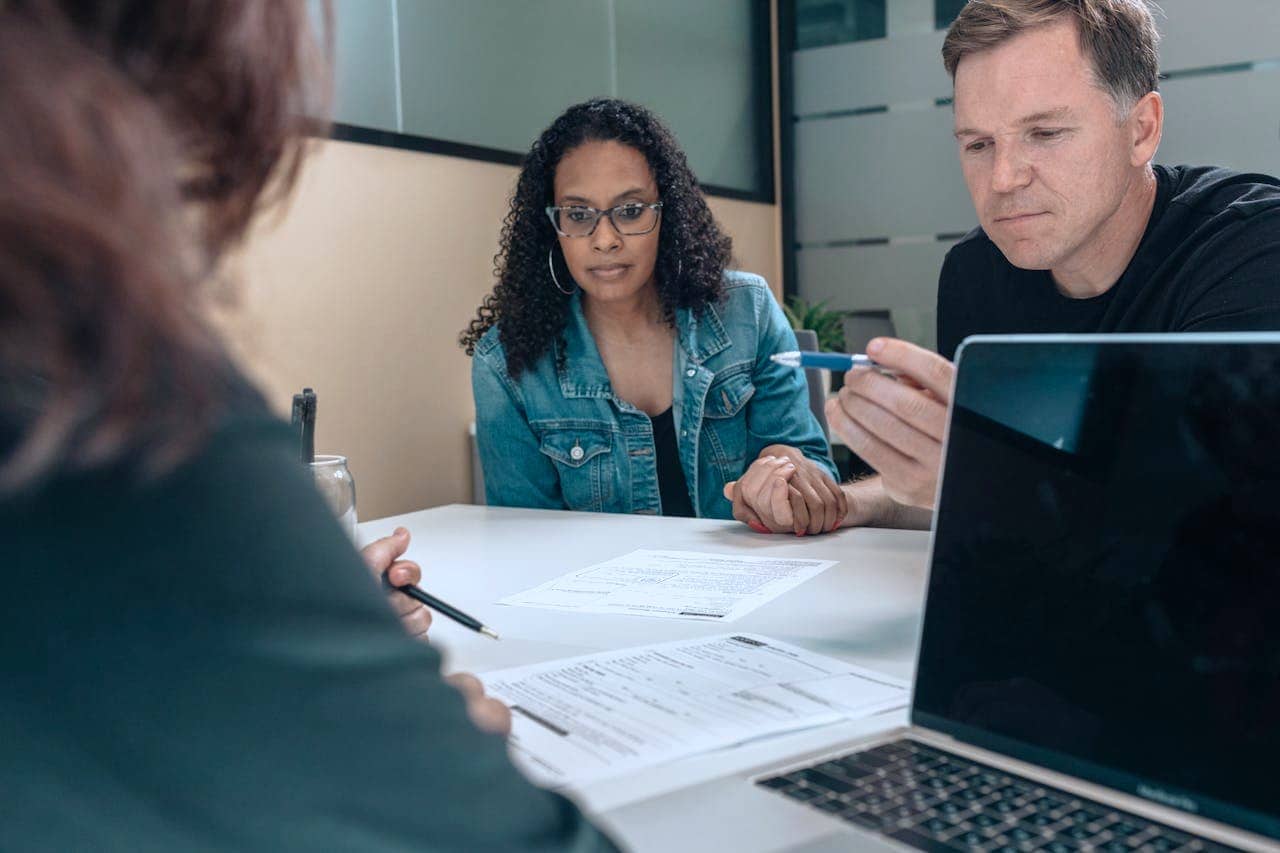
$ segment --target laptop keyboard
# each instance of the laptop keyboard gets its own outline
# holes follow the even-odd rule
[[[914,741],[903,739],[756,782],[757,784],[867,830],[876,831],[916,849],[928,851],[957,850],[1064,853],[1087,850],[1121,853],[1163,853],[1167,851],[1227,851],[1231,848]]]

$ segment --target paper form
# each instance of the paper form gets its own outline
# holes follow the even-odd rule
[[[861,717],[906,705],[907,683],[758,635],[740,634],[663,643],[502,670],[480,675],[488,693],[511,706],[513,723],[510,745],[513,758],[536,783],[554,787],[588,782],[755,739]]]
[[[837,561],[707,554],[701,552],[641,550],[567,574],[534,588],[502,599],[499,604],[587,612],[731,622],[834,565]]]

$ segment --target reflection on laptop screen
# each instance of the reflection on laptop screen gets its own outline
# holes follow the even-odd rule
[[[914,722],[1120,789],[1243,824],[1280,820],[1280,335],[1249,343],[1167,338],[1161,343],[1116,337],[979,340],[963,348],[948,443],[913,711]]]

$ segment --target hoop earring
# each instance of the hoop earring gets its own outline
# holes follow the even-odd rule
[[[548,256],[548,267],[555,287],[564,295],[573,295],[574,289],[564,289],[559,282],[554,269],[553,257],[554,249],[554,245],[549,249]]]

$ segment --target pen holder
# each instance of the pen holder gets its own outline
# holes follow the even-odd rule
[[[357,543],[357,524],[356,495],[354,481],[348,468],[346,457],[335,455],[316,455],[310,465],[317,489],[322,494],[338,521],[353,543]]]

